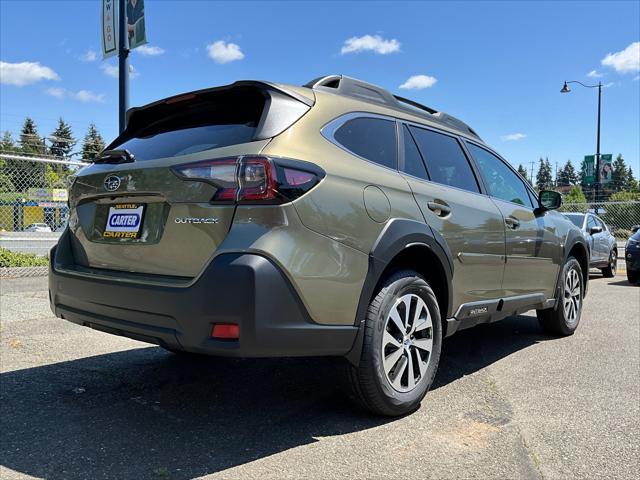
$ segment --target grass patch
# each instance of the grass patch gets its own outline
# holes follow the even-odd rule
[[[3,248],[0,248],[0,268],[32,267],[47,266],[49,263],[48,258],[31,254],[16,252]]]

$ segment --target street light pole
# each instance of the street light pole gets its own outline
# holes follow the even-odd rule
[[[575,83],[587,88],[598,88],[598,99],[597,122],[597,133],[595,167],[594,194],[596,203],[597,202],[600,194],[600,142],[601,118],[601,106],[602,86],[602,82],[600,82],[596,85],[587,85],[579,81],[565,81],[560,93],[568,93],[571,91],[567,84],[571,83]],[[596,214],[597,212],[597,206],[596,208]]]
[[[129,51],[127,26],[126,5],[126,0],[118,0],[119,7],[118,24],[118,48],[119,70],[119,133],[122,133],[126,127],[126,113],[129,102],[129,63],[128,59]]]

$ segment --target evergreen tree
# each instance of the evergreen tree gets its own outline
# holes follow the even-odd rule
[[[629,178],[628,169],[625,161],[621,154],[619,154],[613,163],[612,182],[611,180],[610,189],[614,192],[619,191],[623,191],[628,189]]]
[[[2,136],[0,140],[0,152],[12,152],[16,150],[15,142],[12,135],[9,131],[5,131]]]
[[[577,185],[580,181],[578,174],[575,169],[571,161],[572,160],[567,160],[567,161],[563,169],[564,176],[567,180],[569,185]]]
[[[538,171],[536,175],[536,187],[539,191],[551,189],[553,186],[552,168],[548,158],[544,159],[540,158]]]
[[[50,136],[51,143],[50,150],[51,154],[57,157],[67,157],[71,151],[73,147],[77,142],[73,137],[71,127],[61,118],[59,118],[57,127]]]
[[[640,190],[640,186],[638,181],[636,180],[634,176],[631,168],[629,167],[627,171],[627,182],[626,182],[628,191],[637,192]]]
[[[520,175],[524,178],[528,180],[528,173],[525,167],[521,164],[520,163],[517,170]]]
[[[101,151],[105,148],[105,143],[102,137],[98,131],[94,123],[89,125],[89,128],[83,140],[82,147],[82,160],[88,160],[96,158]]]
[[[37,130],[35,122],[29,117],[27,117],[24,122],[20,133],[20,137],[19,141],[20,149],[23,153],[32,154],[46,154],[46,149],[43,141]]]

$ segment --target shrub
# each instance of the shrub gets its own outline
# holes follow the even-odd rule
[[[0,268],[19,267],[28,267],[47,266],[49,262],[48,258],[30,254],[16,252],[0,247]]]

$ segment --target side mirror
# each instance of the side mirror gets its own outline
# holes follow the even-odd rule
[[[633,225],[631,229],[632,233],[636,233],[639,229],[640,231],[640,225]]]
[[[601,226],[595,226],[590,228],[590,233],[591,235],[599,233],[601,233],[603,230]]]
[[[554,191],[544,190],[539,192],[538,200],[541,208],[545,210],[553,210],[557,209],[561,206],[562,202],[562,197],[560,193]]]

